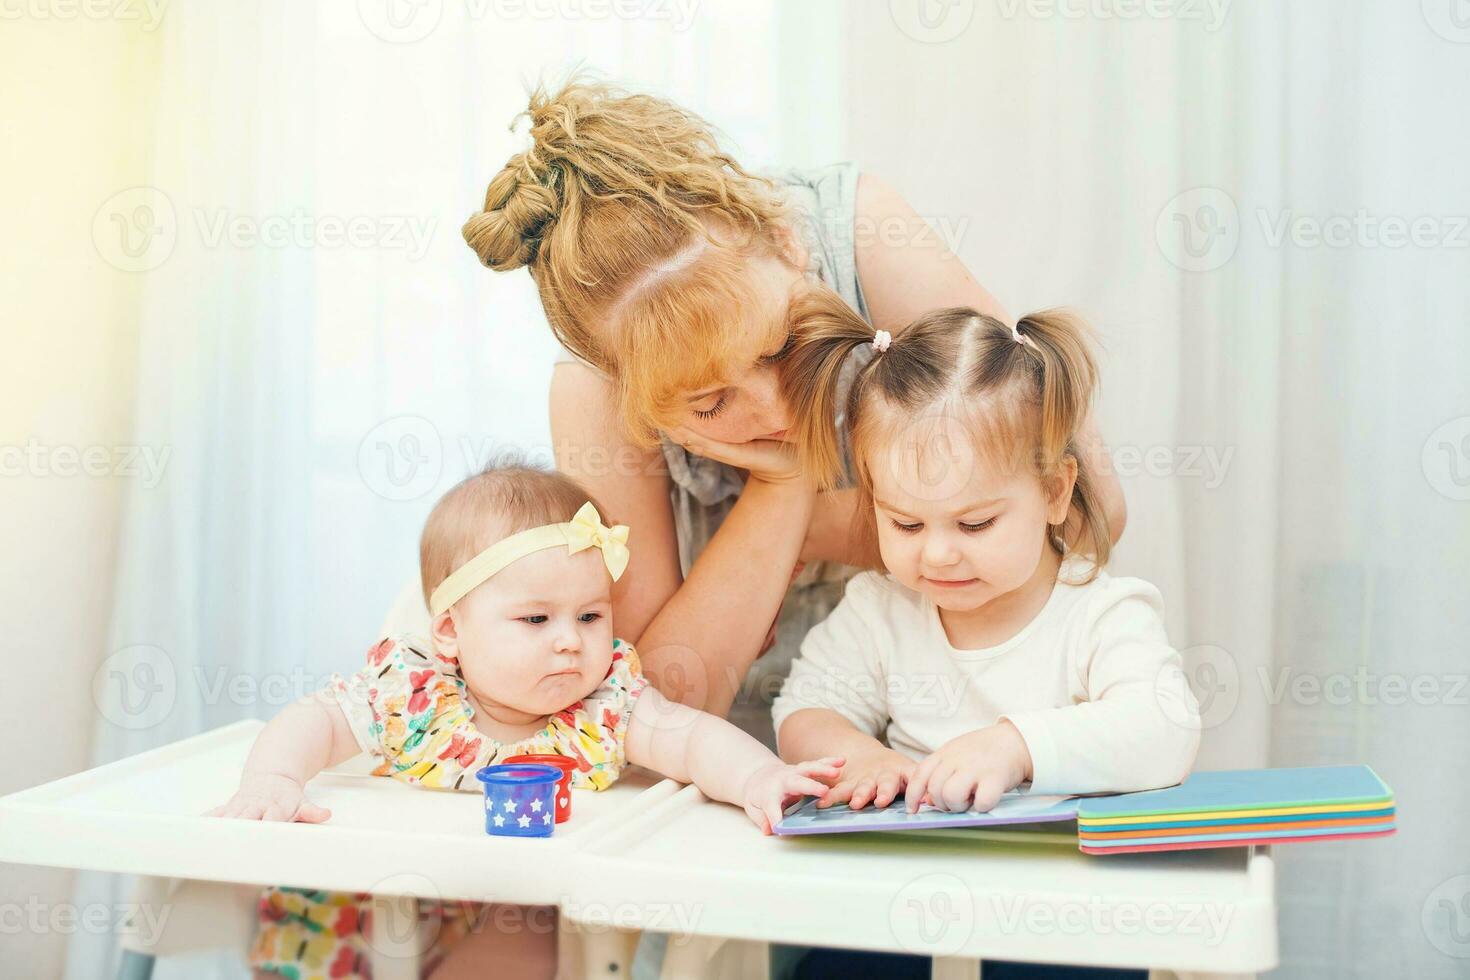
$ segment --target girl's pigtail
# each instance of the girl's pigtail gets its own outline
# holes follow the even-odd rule
[[[1086,425],[1099,374],[1091,350],[1091,330],[1081,318],[1067,310],[1051,309],[1020,317],[1014,331],[1040,361],[1040,433],[1042,474],[1050,473],[1068,454],[1076,460],[1077,475],[1072,494],[1072,520],[1077,523],[1074,550],[1094,556],[1096,568],[1108,561],[1111,543],[1106,514],[1098,497],[1093,475],[1076,439]]]
[[[791,345],[780,370],[781,389],[795,420],[797,440],[804,470],[814,476],[820,490],[835,487],[844,470],[835,420],[836,393],[842,367],[852,350],[874,340],[875,330],[832,290],[816,286],[792,300],[789,313]]]

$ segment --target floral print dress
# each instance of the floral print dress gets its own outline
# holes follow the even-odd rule
[[[552,716],[539,732],[509,743],[481,734],[473,723],[474,709],[457,662],[437,654],[427,642],[407,635],[384,638],[368,651],[366,665],[349,678],[334,676],[330,687],[361,749],[381,760],[373,773],[424,787],[482,792],[474,773],[482,767],[519,754],[560,754],[577,761],[571,780],[574,787],[601,791],[614,783],[626,764],[625,739],[634,704],[647,685],[635,648],[615,638],[609,673],[592,693]],[[251,968],[299,980],[371,980],[370,896],[281,887],[267,889],[259,903],[260,923],[249,960]],[[475,924],[481,907],[475,903],[419,902],[419,914],[433,940],[421,958],[421,969],[428,973]]]

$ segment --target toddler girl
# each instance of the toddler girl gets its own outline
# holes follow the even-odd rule
[[[824,794],[840,772],[841,759],[787,766],[756,740],[717,717],[668,701],[644,679],[634,647],[613,635],[610,588],[628,562],[626,526],[605,527],[585,492],[564,475],[505,465],[462,481],[437,503],[425,524],[420,551],[422,585],[431,616],[431,637],[391,636],[372,646],[361,671],[284,710],[264,728],[249,755],[239,789],[214,815],[267,820],[326,821],[330,812],[306,799],[304,785],[320,771],[365,751],[382,760],[375,773],[423,786],[480,792],[476,769],[524,753],[557,753],[576,760],[572,786],[600,790],[612,784],[628,761],[697,785],[711,798],[740,805],[767,834],[786,803],[804,794]],[[344,896],[294,889],[271,889],[262,902],[262,924],[251,960],[256,970],[301,979],[367,975],[366,896]],[[437,918],[437,941],[422,959],[426,972],[549,976],[554,968],[554,937],[549,930],[478,934],[463,944],[475,906],[444,905],[422,911]],[[480,819],[480,810],[466,807],[466,820]]]
[[[789,759],[830,752],[847,759],[840,781],[819,805],[887,806],[903,792],[909,812],[926,802],[945,810],[989,810],[1003,793],[1029,780],[1032,792],[1066,794],[1150,789],[1178,783],[1189,773],[1199,742],[1198,708],[1165,633],[1161,594],[1148,582],[1106,574],[1110,538],[1078,441],[1095,388],[1095,369],[1084,324],[1059,310],[1022,317],[1014,328],[965,308],[927,313],[894,337],[870,327],[842,303],[814,293],[794,310],[793,346],[782,379],[812,471],[829,480],[840,460],[832,400],[839,369],[850,350],[871,343],[877,351],[852,384],[846,408],[849,445],[858,480],[857,536],[874,569],[854,577],[832,615],[809,633],[772,712],[781,754]]]

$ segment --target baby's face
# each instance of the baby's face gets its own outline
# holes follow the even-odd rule
[[[1059,523],[1066,515],[1071,486],[1060,499],[1048,499],[1041,480],[1033,471],[1007,472],[995,469],[961,429],[951,435],[918,425],[892,444],[869,454],[868,463],[873,484],[879,549],[886,567],[903,586],[930,597],[942,610],[970,611],[1022,586],[1034,575],[1047,545],[1048,523]]]
[[[455,605],[459,665],[470,690],[481,704],[498,704],[532,715],[552,715],[591,693],[605,677],[612,661],[611,581],[600,550],[594,547],[570,556],[560,547],[534,552],[507,566]]]

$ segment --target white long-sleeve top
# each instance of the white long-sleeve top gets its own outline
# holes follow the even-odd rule
[[[855,576],[832,614],[809,632],[772,711],[776,731],[798,709],[827,707],[902,754],[919,760],[957,736],[1009,718],[1024,739],[1033,761],[1033,793],[1124,792],[1171,786],[1187,777],[1200,741],[1198,705],[1184,677],[1181,658],[1166,639],[1160,591],[1144,580],[1099,574],[1090,584],[1072,585],[1086,565],[1069,555],[1049,600],[1037,616],[1010,639],[986,649],[957,650],[949,641],[933,601],[874,571]]]

